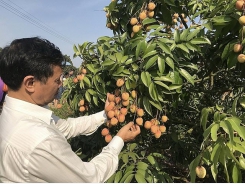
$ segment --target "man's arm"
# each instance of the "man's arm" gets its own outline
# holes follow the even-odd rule
[[[39,182],[38,178],[46,182],[65,183],[69,182],[70,183],[76,182],[77,183],[99,183],[104,182],[116,171],[118,164],[118,156],[124,144],[122,139],[118,136],[115,136],[112,140],[107,146],[103,148],[102,152],[97,156],[93,158],[90,162],[83,162],[71,149],[70,145],[61,137],[56,135],[49,137],[45,140],[40,143],[34,150],[30,157],[29,163],[27,169],[30,174],[30,182]]]
[[[90,135],[96,131],[98,127],[102,125],[106,121],[107,117],[104,110],[95,114],[93,114],[89,116],[84,116],[76,118],[68,118],[67,120],[61,119],[60,120],[57,116],[53,116],[54,121],[56,122],[56,126],[65,136],[68,140],[70,137],[74,137],[78,135]],[[109,99],[108,101],[109,93],[107,93],[107,98],[105,102],[105,109],[109,104]]]
[[[89,116],[85,116],[74,118],[68,118],[67,120],[61,119],[56,118],[58,117],[54,117],[55,122],[56,122],[55,126],[64,134],[67,139],[80,135],[89,135],[95,132],[98,128],[100,126],[105,122],[107,118],[105,112],[103,111],[100,112]]]

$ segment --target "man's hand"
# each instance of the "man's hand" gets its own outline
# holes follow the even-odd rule
[[[106,109],[106,108],[109,104],[108,98],[110,94],[111,93],[107,93],[107,99],[106,100],[104,109]]]
[[[122,127],[117,134],[117,136],[121,137],[125,143],[126,142],[133,140],[140,132],[140,127],[138,125],[134,125],[134,123],[133,122],[129,122],[129,123]]]

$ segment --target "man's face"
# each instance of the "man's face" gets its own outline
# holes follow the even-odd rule
[[[73,71],[69,71],[69,76],[73,75],[74,72]]]
[[[43,83],[39,81],[36,82],[35,89],[35,93],[33,94],[35,103],[42,106],[46,105],[51,102],[53,101],[58,92],[58,90],[61,85],[60,77],[62,73],[62,71],[61,67],[57,66],[54,66],[53,69],[54,73],[53,76],[52,76],[47,79],[46,83]]]

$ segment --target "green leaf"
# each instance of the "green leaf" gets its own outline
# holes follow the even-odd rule
[[[188,49],[194,51],[198,51],[199,49],[199,47],[198,46],[193,44],[189,42],[186,42],[186,45]]]
[[[180,41],[180,33],[178,29],[176,31],[175,29],[174,35],[174,39],[176,43],[179,43]]]
[[[156,163],[155,158],[153,156],[149,155],[147,158],[149,162],[153,165],[157,164]]]
[[[197,34],[202,30],[200,29],[195,29],[194,31],[190,31],[188,37],[187,35],[187,39],[185,40],[189,41],[193,39],[193,38],[197,36]]]
[[[123,154],[122,157],[123,162],[126,164],[128,163],[128,154]]]
[[[164,43],[159,41],[157,44],[158,44],[158,45],[164,53],[171,55],[172,55],[171,51],[167,44]]]
[[[89,86],[87,87],[91,87],[91,83],[89,79],[87,79],[89,78],[85,76],[83,79],[83,81]]]
[[[192,76],[184,69],[180,68],[179,71],[180,74],[189,82],[194,86],[194,80]]]
[[[240,173],[240,170],[238,166],[236,165],[238,164],[234,164],[232,170],[232,179],[233,183],[240,183],[241,182],[240,179],[240,175],[239,177]]]
[[[231,22],[233,20],[230,15],[222,15],[220,16],[216,16],[211,19],[212,21],[218,23]]]
[[[234,137],[233,130],[233,129],[230,123],[226,121],[221,121],[220,123],[220,127],[223,128],[224,131],[229,135],[230,141],[233,146],[234,143],[233,138]]]
[[[75,44],[73,46],[73,50],[75,53],[77,57],[80,53],[77,48]]]
[[[128,65],[134,62],[135,61],[131,58],[129,59],[125,62],[125,65]]]
[[[245,127],[241,126],[240,127],[241,120],[236,117],[229,117],[231,118],[226,118],[228,119],[224,121],[228,121],[231,125],[234,130],[237,131],[237,132],[242,139],[245,140]]]
[[[135,172],[141,174],[145,179],[146,175],[148,175],[147,170],[143,170],[139,169]]]
[[[227,59],[227,56],[228,58],[230,51],[233,49],[234,45],[235,44],[228,43],[223,50],[221,57],[222,60],[225,61],[223,60]]]
[[[214,179],[217,183],[217,177],[218,171],[217,167],[218,169],[218,160],[220,155],[220,151],[221,147],[219,143],[217,143],[214,147],[211,154],[211,160],[213,163],[211,167],[211,171]]]
[[[149,86],[151,82],[151,78],[149,72],[142,72],[141,75],[141,79],[143,83],[146,87],[150,87]]]
[[[167,90],[171,90],[169,88],[169,86],[168,86],[162,82],[160,81],[154,81],[154,83],[167,89]]]
[[[150,83],[149,88],[149,93],[151,97],[154,101],[157,101],[158,100],[157,95],[157,90],[154,84],[155,83]]]
[[[245,108],[245,97],[242,97],[239,101],[240,105],[244,108]]]
[[[85,99],[89,102],[91,102],[91,97],[88,91],[86,91],[85,94]]]
[[[211,137],[213,141],[217,141],[217,132],[220,126],[220,125],[216,123],[216,124],[213,125],[211,129]]]
[[[123,63],[125,63],[126,60],[127,62],[128,56],[124,56],[122,57],[120,62]]]
[[[174,63],[172,59],[173,58],[167,57],[166,56],[165,61],[174,71]]]
[[[106,60],[100,64],[103,66],[109,66],[115,64],[115,62],[111,60]]]
[[[158,53],[156,52],[158,51],[155,50],[151,51],[145,54],[142,59],[144,59],[150,56],[155,55]]]
[[[143,25],[152,24],[150,23],[158,22],[153,18],[147,18],[149,17],[145,18],[142,22]]]
[[[160,77],[155,77],[154,80],[157,81],[163,81],[167,82],[174,83],[174,79],[168,76],[162,76]]]
[[[212,127],[216,124],[214,123],[212,123],[208,128],[204,130],[203,135],[203,141],[207,141],[206,140],[211,132]]]
[[[111,1],[111,3],[109,5],[109,11],[112,12],[115,8],[117,4],[117,1]]]
[[[139,161],[137,164],[137,168],[142,170],[146,170],[148,168],[148,164],[144,163],[146,162]]]
[[[156,43],[149,42],[145,51],[144,56],[145,58],[145,55],[152,51],[154,51],[156,47]]]
[[[183,44],[177,44],[176,47],[179,48],[184,51],[184,52],[189,53],[189,49]]]
[[[158,65],[158,68],[161,75],[164,73],[165,68],[165,64],[164,60],[162,56],[158,56],[158,63],[157,61]]]
[[[122,171],[118,171],[115,176],[114,183],[117,183],[121,180],[122,176]]]
[[[236,97],[233,102],[232,107],[232,115],[235,116],[236,116],[236,108],[239,97]]]
[[[180,35],[180,40],[182,41],[186,41],[187,40],[187,36],[190,30],[191,29],[185,29],[185,31],[184,29]]]
[[[229,184],[230,180],[230,179],[228,171],[226,161],[227,163],[227,156],[224,148],[222,147],[221,151],[220,152],[219,160],[220,162],[224,167],[224,172],[226,175],[226,180]]]
[[[118,52],[115,54],[115,56],[117,61],[120,62],[121,62],[123,56],[122,53]]]
[[[144,108],[148,114],[152,116],[152,110],[148,97],[144,96],[143,99],[143,104]]]
[[[158,56],[156,55],[154,56],[148,60],[144,67],[145,69],[146,70],[155,65],[153,64],[156,64],[156,60],[158,59]]]
[[[233,52],[230,52],[230,53],[227,59],[227,65],[228,69],[230,69],[235,66],[236,66],[237,62],[237,53]]]
[[[209,108],[203,108],[201,112],[201,115],[200,124],[203,128],[203,130],[206,130],[206,126],[209,113],[213,111]]]
[[[129,149],[131,152],[137,147],[137,143],[131,143],[129,147]]]
[[[206,38],[195,38],[191,40],[190,43],[196,45],[203,44],[207,44],[211,45],[211,42]]]
[[[93,98],[92,98],[95,105],[98,106],[99,106],[98,103],[98,97],[97,96],[93,96]]]
[[[160,102],[153,101],[149,100],[150,103],[155,107],[161,111],[162,110],[162,106],[161,106]]]
[[[136,163],[138,156],[136,153],[130,152],[128,153],[131,158],[133,159],[134,163]],[[136,159],[136,157],[137,157],[137,158]]]
[[[169,86],[169,90],[175,90],[181,88],[182,87],[181,83],[180,85],[176,84],[172,84]]]
[[[134,176],[134,174],[129,174],[127,178],[125,179],[124,183],[131,183],[132,180]]]
[[[121,184],[122,182],[127,183],[125,181],[128,177],[128,176],[133,174],[134,175],[133,173],[135,172],[131,170],[132,171],[129,171],[125,173],[124,174],[120,181]],[[131,180],[130,179],[130,181],[131,181]],[[112,182],[111,181],[111,183],[112,183]]]
[[[83,89],[85,88],[84,83],[83,81],[80,81],[80,88]]]
[[[108,58],[113,61],[117,62],[116,56],[114,55],[107,55]]]
[[[138,184],[139,183],[147,183],[145,179],[144,180],[144,176],[139,173],[137,173],[135,174],[135,178]]]
[[[245,159],[244,158],[240,156],[239,158],[239,162],[242,169],[245,169]]]
[[[115,173],[105,182],[108,183],[113,183],[116,173]]]
[[[191,179],[191,183],[195,183],[196,177],[196,175],[195,168],[199,165],[201,157],[201,154],[199,155],[190,163],[189,167]]]
[[[86,66],[89,71],[94,74],[95,72],[94,65],[92,64],[87,64]]]
[[[113,74],[113,75],[117,75],[122,73],[124,70],[124,66],[121,66],[117,68],[117,69]]]
[[[190,62],[185,61],[181,61],[180,66],[187,67],[195,70],[199,70],[198,69],[197,65],[194,64]]]
[[[92,96],[96,96],[97,94],[97,92],[92,89],[87,89],[87,90]]]
[[[137,45],[136,49],[136,53],[135,54],[137,60],[141,52],[144,53],[146,48],[147,44],[145,40],[144,40],[140,41],[141,42]]]
[[[125,171],[125,173],[132,171],[134,171],[135,167],[134,163],[133,165],[128,166]]]

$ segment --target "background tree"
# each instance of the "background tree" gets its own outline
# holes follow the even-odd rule
[[[68,87],[63,96],[68,102],[75,116],[90,114],[103,109],[106,93],[110,92],[116,105],[107,110],[108,122],[92,137],[82,137],[70,141],[74,151],[82,148],[81,157],[89,160],[110,140],[104,130],[105,141],[99,131],[108,129],[111,136],[115,135],[119,128],[127,122],[132,121],[142,126],[142,132],[133,143],[126,144],[120,156],[119,169],[107,182],[193,182],[197,179],[203,182],[244,182],[245,155],[244,142],[245,137],[244,116],[244,67],[243,50],[240,46],[244,45],[243,37],[244,33],[242,16],[244,11],[244,1],[229,0],[225,1],[221,0],[216,1],[208,0],[199,1],[193,0],[178,1],[174,0],[156,0],[152,1],[142,0],[132,1],[128,0],[114,1],[104,8],[106,12],[106,26],[114,31],[115,37],[99,37],[96,43],[86,42],[74,47],[74,56],[82,58],[83,62],[78,72],[76,79],[69,79]]]
[[[70,56],[66,55],[64,55],[64,59],[66,63],[68,63],[73,66],[73,63],[71,59],[70,60]]]

